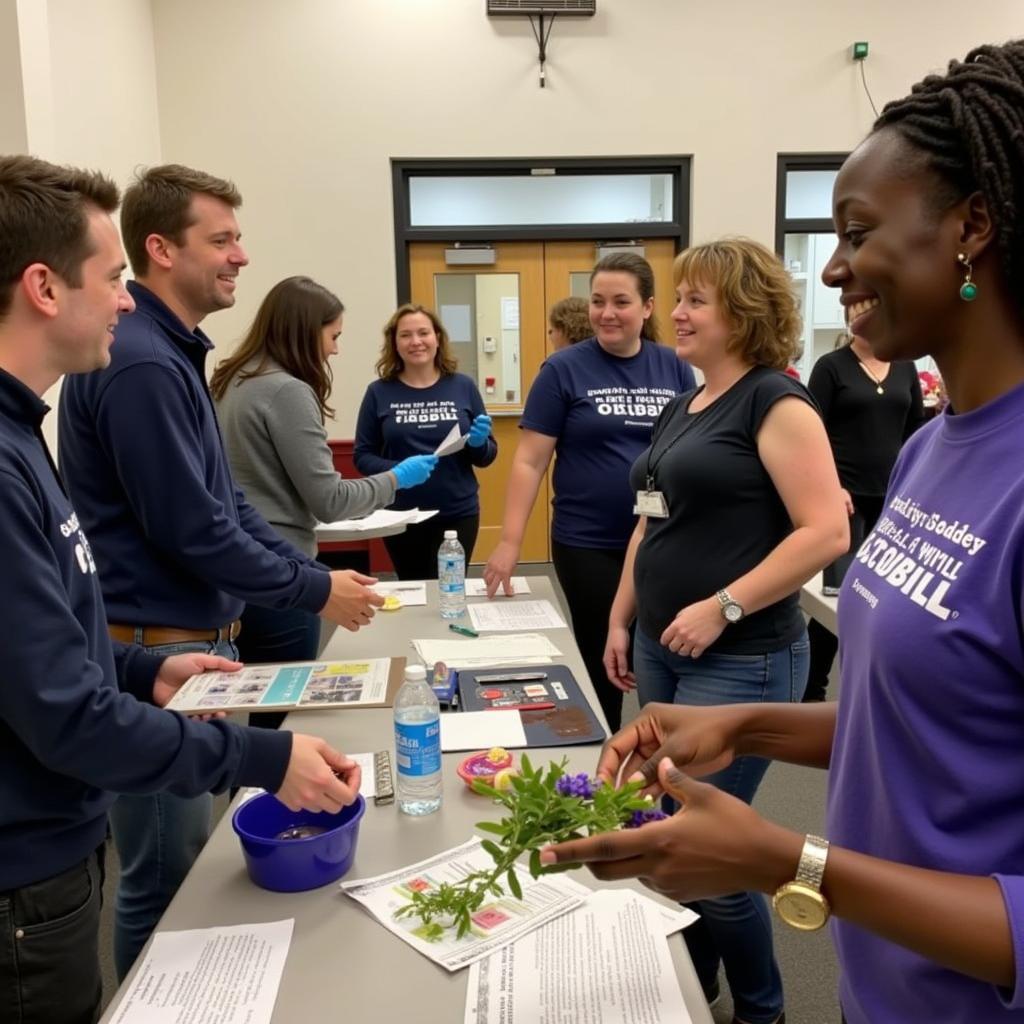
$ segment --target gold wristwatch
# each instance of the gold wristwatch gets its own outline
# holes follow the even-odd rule
[[[828,841],[817,836],[807,834],[800,858],[795,879],[782,885],[773,895],[773,906],[783,921],[792,927],[804,931],[814,931],[824,926],[831,913],[828,901],[820,891],[829,847]]]

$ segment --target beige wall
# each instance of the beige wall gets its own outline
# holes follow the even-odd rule
[[[537,88],[536,44],[525,18],[487,19],[480,0],[154,0],[50,0],[53,50],[62,57],[53,74],[56,147],[63,158],[105,162],[119,178],[126,163],[177,159],[235,178],[246,197],[240,220],[253,263],[243,274],[238,305],[204,324],[227,352],[271,283],[288,274],[309,273],[340,293],[349,310],[335,377],[336,436],[348,436],[378,347],[379,327],[393,307],[395,295],[390,157],[694,154],[693,237],[740,231],[772,243],[777,152],[843,150],[855,145],[873,119],[848,47],[857,38],[871,41],[867,75],[877,104],[904,93],[912,82],[978,42],[1003,40],[1020,32],[1020,0],[993,0],[967,8],[956,0],[772,0],[727,0],[711,5],[669,0],[600,0],[595,19],[559,19],[551,35],[547,89]],[[145,40],[151,8],[160,138],[153,136],[153,96]]]
[[[913,81],[979,41],[1001,41],[1019,30],[1019,0],[975,4],[968,18],[957,0],[828,2],[817,0],[727,0],[713,5],[667,0],[600,0],[595,19],[559,19],[551,35],[548,88],[537,85],[536,46],[526,19],[486,19],[482,0],[217,0],[153,0],[163,154],[234,176],[247,198],[241,221],[253,262],[243,278],[237,309],[210,319],[209,328],[225,347],[238,335],[268,286],[286,273],[307,272],[340,292],[349,310],[335,385],[336,435],[349,435],[377,345],[378,328],[393,306],[395,292],[390,157],[694,153],[693,237],[740,231],[773,242],[776,154],[781,151],[843,150],[852,147],[871,124],[871,112],[847,50],[855,38],[871,41],[868,76],[877,103],[904,93]]]
[[[7,28],[11,8],[17,8],[14,38],[20,49],[20,96],[25,136],[21,145],[4,145],[4,151],[21,148],[43,158],[103,169],[123,186],[127,183],[137,165],[161,162],[151,8],[147,0],[0,0],[0,28]],[[43,429],[52,448],[56,446],[56,414],[49,415]],[[11,41],[0,31],[0,61],[5,56]],[[55,408],[59,394],[59,384],[43,397]],[[6,104],[14,94],[4,91]],[[10,78],[10,68],[2,73]]]
[[[27,147],[27,134],[25,118],[24,90],[21,65],[18,8],[17,0],[0,0],[0,153],[23,152]]]

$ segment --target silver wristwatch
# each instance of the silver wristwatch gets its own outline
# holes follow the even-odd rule
[[[731,624],[738,623],[744,616],[744,610],[740,604],[731,596],[727,590],[724,588],[716,592],[716,597],[720,605],[721,612],[726,621]]]

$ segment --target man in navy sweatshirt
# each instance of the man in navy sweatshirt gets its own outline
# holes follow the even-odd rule
[[[213,344],[197,325],[209,314],[232,305],[239,271],[248,263],[235,213],[242,200],[233,183],[176,164],[148,169],[126,191],[120,220],[126,249],[136,280],[126,285],[136,310],[120,320],[109,366],[89,374],[69,377],[61,390],[58,461],[97,562],[112,638],[162,653],[197,650],[234,657],[239,618],[246,602],[270,608],[301,607],[354,630],[367,623],[383,599],[367,588],[376,580],[348,571],[331,573],[277,534],[247,502],[234,484],[206,382],[205,363]],[[207,838],[211,821],[210,796],[187,800],[169,792],[149,796],[123,796],[110,811],[121,864],[115,919],[115,966],[123,979]]]
[[[110,639],[95,562],[85,532],[46,448],[40,425],[48,409],[40,397],[64,374],[88,372],[108,363],[115,324],[135,307],[121,280],[125,261],[110,213],[117,207],[117,186],[99,174],[54,166],[29,156],[0,157],[0,566],[0,652],[0,1019],[33,1024],[88,1024],[98,1017],[101,993],[97,947],[107,813],[116,793],[149,793],[164,789],[186,797],[239,784],[273,790],[288,807],[336,811],[355,800],[360,781],[358,765],[314,737],[239,727],[222,719],[200,722],[160,709],[191,674],[211,668],[230,669],[238,665],[203,652],[160,657]]]

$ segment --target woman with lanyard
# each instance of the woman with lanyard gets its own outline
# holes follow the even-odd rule
[[[784,373],[798,340],[800,323],[789,276],[774,253],[747,239],[728,239],[685,250],[673,267],[679,303],[673,311],[678,354],[703,372],[706,384],[672,401],[658,419],[650,448],[637,459],[629,476],[640,514],[610,616],[605,664],[610,678],[625,686],[634,682],[626,660],[631,622],[637,621],[633,668],[642,706],[654,701],[687,705],[800,700],[807,679],[808,643],[798,600],[799,586],[847,547],[848,532],[838,480],[823,425],[803,386]],[[719,964],[723,964],[741,1024],[772,1024],[784,1008],[781,981],[773,953],[768,908],[759,894],[741,891],[697,904],[701,919],[684,933],[698,976],[710,1001],[717,995]],[[769,762],[744,757],[711,778],[715,785],[748,803],[753,798]]]
[[[613,253],[599,260],[591,275],[590,321],[596,336],[554,353],[543,365],[530,390],[520,424],[522,433],[510,474],[501,539],[483,571],[489,598],[501,588],[508,594],[526,526],[544,476],[555,453],[552,551],[555,571],[566,598],[575,636],[589,675],[612,730],[621,723],[622,691],[609,684],[602,663],[607,619],[633,525],[633,497],[628,488],[628,470],[634,459],[648,444],[655,419],[668,401],[694,385],[693,371],[668,348],[658,345],[654,316],[654,274],[648,262],[632,253]]]
[[[673,898],[692,899],[748,887],[772,894],[780,917],[802,931],[821,927],[830,919],[840,967],[840,1001],[847,1023],[1020,1024],[1024,1019],[1024,551],[1024,210],[1024,40],[980,47],[885,107],[872,132],[847,159],[834,185],[833,208],[839,245],[822,273],[826,284],[841,289],[852,329],[885,361],[934,357],[948,390],[950,406],[908,439],[893,470],[882,516],[847,574],[839,600],[842,690],[838,703],[687,708],[652,705],[605,748],[600,770],[607,778],[637,770],[684,803],[686,812],[636,831],[567,843],[541,853],[542,863],[591,861],[604,880],[632,877]],[[726,766],[738,752],[830,769],[825,837],[801,835],[764,819],[741,801],[693,779]]]
[[[885,362],[876,358],[864,338],[843,333],[839,347],[816,360],[807,385],[819,408],[832,448],[850,521],[851,543],[849,551],[824,571],[824,584],[835,594],[855,553],[880,516],[890,473],[903,443],[924,421],[923,397],[916,367],[912,361]],[[809,621],[810,659],[808,682],[803,701],[824,701],[830,672],[839,645],[836,635],[813,618]]]

